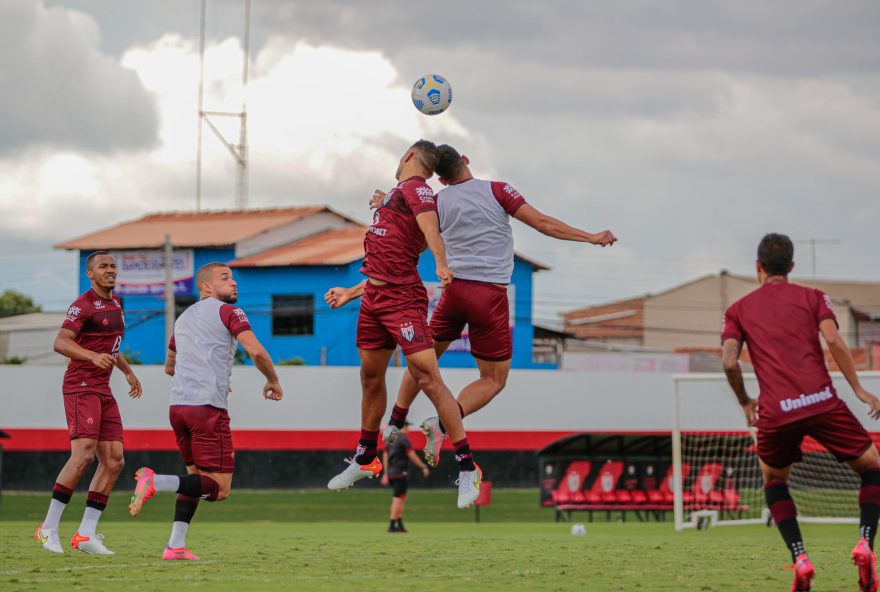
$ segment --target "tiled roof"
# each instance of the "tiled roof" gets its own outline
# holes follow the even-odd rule
[[[644,307],[645,297],[633,299],[618,301],[602,305],[590,307],[563,313],[564,331],[571,334],[580,339],[601,339],[643,337]]]
[[[230,267],[263,267],[301,265],[343,265],[364,258],[364,239],[366,228],[361,225],[329,230],[293,243],[234,260],[230,263]]]
[[[56,244],[54,248],[80,250],[144,248],[157,248],[164,245],[165,235],[170,234],[174,247],[214,247],[231,245],[273,229],[321,212],[330,212],[349,220],[324,205],[303,207],[243,210],[161,213],[149,214],[139,219],[123,223],[77,238]]]

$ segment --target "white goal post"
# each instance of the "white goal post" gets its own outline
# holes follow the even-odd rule
[[[692,373],[672,375],[672,443],[673,471],[671,487],[674,493],[674,518],[676,530],[714,525],[769,523],[769,514],[764,501],[763,486],[757,459],[754,429],[747,428],[742,411],[723,373]],[[808,437],[802,446],[803,461],[794,465],[789,486],[798,508],[799,520],[803,522],[857,522],[859,477],[846,465],[837,462],[829,452]],[[839,397],[845,402],[869,432],[880,432],[880,423],[869,418],[866,405],[857,399],[841,373],[831,373]],[[867,390],[880,396],[880,372],[859,372],[860,381]],[[758,386],[754,374],[745,374],[746,391],[755,399],[758,395]]]

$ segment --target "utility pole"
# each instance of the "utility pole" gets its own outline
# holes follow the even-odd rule
[[[248,84],[250,13],[251,0],[245,0],[243,47],[242,96],[241,110],[237,112],[219,111],[207,111],[203,110],[204,78],[204,57],[206,10],[206,0],[201,0],[200,32],[200,77],[198,89],[198,117],[196,175],[196,211],[201,210],[202,192],[202,142],[203,123],[207,125],[231,154],[238,167],[237,193],[235,203],[237,209],[246,209],[248,204],[249,184],[249,153],[247,135],[246,93]],[[238,144],[234,144],[225,137],[212,121],[210,117],[231,117],[239,119],[240,125]]]
[[[811,239],[797,240],[793,242],[796,244],[809,244],[811,247],[811,262],[812,278],[816,280],[816,244],[840,244],[840,239],[825,239],[809,238]]]
[[[173,276],[173,247],[170,234],[166,234],[165,238],[164,249],[165,289],[164,288],[165,306],[165,342],[166,348],[169,343],[173,334],[175,319],[175,288]]]

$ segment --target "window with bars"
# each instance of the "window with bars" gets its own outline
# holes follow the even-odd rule
[[[272,336],[283,336],[314,335],[314,295],[294,294],[296,295],[272,295]]]

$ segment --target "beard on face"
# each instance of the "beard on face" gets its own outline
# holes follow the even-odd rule
[[[225,303],[230,304],[235,304],[237,301],[237,294],[231,292],[223,295],[218,295],[218,299]]]

